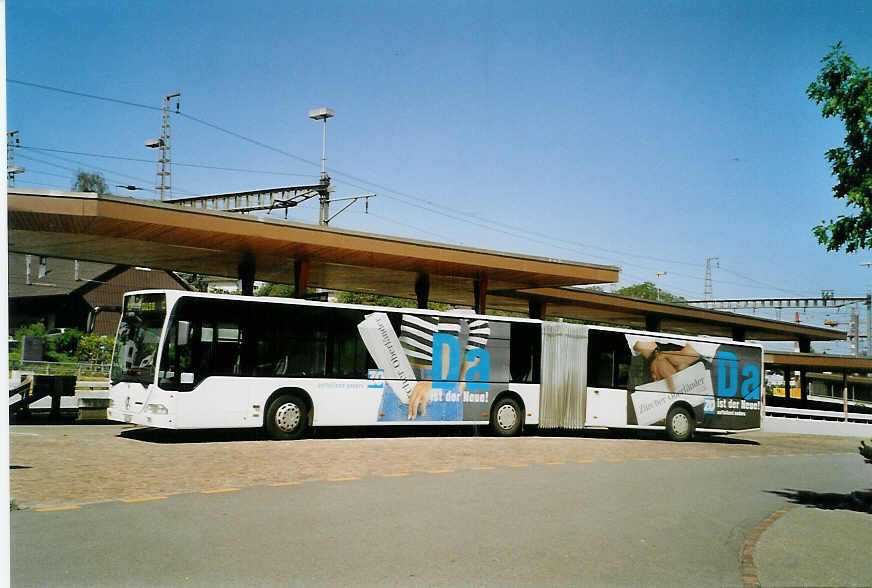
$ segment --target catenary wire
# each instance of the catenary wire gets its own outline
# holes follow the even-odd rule
[[[350,179],[406,199],[422,203],[424,205],[417,205],[412,202],[404,202],[406,205],[419,207],[429,212],[467,223],[489,230],[499,232],[529,241],[552,246],[554,242],[564,242],[575,246],[595,249],[619,255],[624,255],[668,263],[699,267],[699,264],[682,260],[673,260],[611,249],[558,238],[501,222],[484,219],[478,214],[469,214],[480,221],[476,222],[463,217],[447,213],[439,209],[437,203],[342,171],[335,169],[330,170],[336,175]],[[301,162],[318,167],[319,163],[272,146],[268,144],[235,132],[195,116],[180,112],[175,114],[182,117],[265,149],[270,150]],[[93,99],[162,112],[161,108],[135,102],[64,89],[42,84],[7,78],[7,82]],[[712,278],[715,283],[753,287],[746,284],[726,281]],[[589,255],[589,252],[574,248],[561,247],[566,250]],[[533,239],[520,233],[539,235],[548,241]],[[695,279],[699,277],[675,272],[674,275]],[[624,262],[624,264],[650,269],[650,267]],[[386,196],[396,201],[403,202],[399,198]],[[358,188],[366,190],[370,188],[357,185]],[[184,194],[184,190],[175,190]],[[750,279],[740,275],[744,279]]]
[[[483,228],[487,228],[515,236],[517,232],[527,230],[520,227],[483,219],[478,215],[471,215],[479,219],[478,223],[457,216],[451,215],[438,208],[438,204],[430,200],[413,195],[333,168],[331,171],[336,175],[348,178],[353,180],[392,194],[427,205],[430,212],[444,216],[453,220],[460,220]],[[318,167],[319,163],[278,148],[228,129],[216,124],[183,112],[174,114],[263,148],[307,164]],[[161,108],[151,106],[135,102],[64,89],[51,86],[7,78],[9,82],[73,95],[153,110],[161,111]],[[592,248],[616,254],[645,258],[651,258],[649,256],[613,250],[576,242],[570,242],[577,246]],[[697,265],[689,262],[670,259],[670,263]],[[541,237],[550,240],[555,240],[550,236],[538,232]],[[503,230],[495,229],[487,225],[502,225]],[[540,244],[549,244],[540,240],[533,240]],[[368,190],[369,188],[362,186],[355,186],[361,189]],[[653,258],[658,261],[668,261],[661,258]]]
[[[15,149],[27,149],[42,152],[62,153],[90,157],[96,157],[153,164],[156,162],[151,159],[129,157],[105,154],[92,153],[24,145],[16,145]],[[173,162],[174,166],[198,168],[222,171],[250,173],[255,173],[259,174],[301,177],[312,177],[312,174],[308,174],[249,169],[243,168],[237,168],[191,163]]]

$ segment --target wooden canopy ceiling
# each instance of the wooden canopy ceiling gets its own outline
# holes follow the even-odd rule
[[[275,219],[263,216],[181,207],[172,204],[113,196],[10,188],[8,198],[10,251],[236,278],[241,261],[254,257],[256,280],[293,284],[295,259],[310,261],[309,286],[339,290],[360,291],[415,298],[414,281],[421,272],[430,275],[430,300],[459,305],[473,305],[473,279],[485,276],[490,290],[515,290],[520,288],[617,282],[620,270],[615,267],[511,254],[342,230]]]
[[[656,316],[663,331],[730,336],[738,326],[749,340],[843,340],[844,332],[697,308],[639,300],[565,287],[616,282],[620,275],[617,267],[535,257],[321,227],[260,216],[184,207],[167,203],[96,194],[9,188],[8,197],[9,250],[15,252],[237,278],[241,262],[254,258],[256,280],[293,284],[295,260],[309,261],[309,286],[415,298],[415,278],[422,273],[430,276],[429,300],[464,306],[474,305],[473,282],[479,276],[487,277],[487,307],[527,313],[529,301],[546,302],[547,317],[563,317],[645,328],[647,318]]]
[[[764,355],[764,361],[768,369],[811,370],[823,370],[842,373],[872,373],[872,357],[835,355],[813,354],[778,351],[766,351]]]
[[[647,320],[654,319],[659,322],[659,330],[691,335],[700,334],[715,336],[733,337],[737,329],[742,332],[745,340],[776,341],[800,340],[815,341],[845,340],[846,336],[844,332],[832,329],[755,317],[729,312],[710,310],[692,306],[636,299],[592,290],[561,287],[520,289],[514,292],[491,292],[488,299],[492,305],[503,307],[502,297],[515,298],[515,309],[526,308],[526,299],[537,299],[547,303],[547,315],[611,324],[618,324],[640,329],[646,329]]]

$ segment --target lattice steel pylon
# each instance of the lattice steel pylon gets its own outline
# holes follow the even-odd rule
[[[19,136],[18,138],[19,130],[15,130],[7,132],[7,180],[10,186],[14,186],[15,177],[16,175],[25,171],[25,169],[14,164],[14,148],[20,145]]]
[[[715,267],[719,267],[719,257],[711,257],[706,259],[706,273],[704,287],[704,299],[708,300],[712,298],[713,292],[711,272],[712,268],[712,261],[716,262]]]
[[[164,201],[168,191],[171,198],[172,194],[172,184],[171,179],[172,171],[171,158],[170,109],[172,101],[175,99],[176,103],[176,112],[180,112],[180,94],[179,92],[164,96],[162,108],[162,123],[160,139],[155,143],[146,143],[147,146],[160,149],[161,154],[157,162],[157,186],[154,188],[159,192],[161,201]]]

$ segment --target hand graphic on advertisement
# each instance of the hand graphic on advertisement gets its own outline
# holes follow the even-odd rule
[[[413,420],[417,419],[419,406],[421,411],[421,416],[426,416],[426,408],[429,401],[432,383],[428,381],[422,381],[417,383],[409,397],[409,403],[408,420]]]
[[[468,362],[464,359],[462,363],[457,388],[458,392],[462,393],[466,391],[467,373],[470,368],[477,366],[481,363],[480,357],[475,357],[472,362]]]
[[[666,380],[668,388],[673,390],[672,375],[690,366],[701,358],[700,354],[688,345],[678,350],[660,350],[656,342],[650,341],[638,341],[633,348],[644,357],[650,360],[650,373],[654,381]]]
[[[674,370],[672,373],[685,369],[697,361],[701,358],[700,354],[690,346],[686,345],[682,349],[675,351],[662,351],[658,353],[657,359],[663,358]]]

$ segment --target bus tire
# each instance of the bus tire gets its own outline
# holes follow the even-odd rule
[[[686,408],[679,406],[675,406],[670,409],[666,418],[666,430],[670,439],[674,441],[686,441],[692,439],[694,432],[695,423],[692,415]]]
[[[303,436],[308,426],[308,412],[306,403],[299,397],[291,394],[282,394],[274,399],[269,405],[266,415],[265,427],[270,438],[278,440],[284,440],[297,439]]]
[[[490,421],[490,427],[493,433],[498,436],[515,436],[519,434],[521,430],[523,422],[523,413],[518,402],[513,398],[509,396],[505,396],[494,403],[491,410]]]

